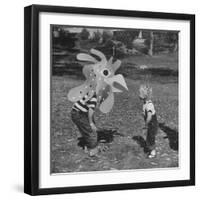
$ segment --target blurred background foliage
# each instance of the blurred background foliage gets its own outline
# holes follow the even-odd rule
[[[178,60],[177,56],[178,48],[178,31],[151,30],[129,29],[108,29],[85,27],[84,28],[78,27],[71,27],[63,25],[52,25],[51,27],[52,63],[52,75],[75,75],[82,78],[82,68],[84,64],[76,59],[76,55],[81,52],[89,53],[90,48],[98,49],[104,53],[108,59],[112,56],[116,59],[120,59],[122,62],[122,67],[120,72],[131,78],[131,73],[127,73],[132,67],[134,74],[138,66],[147,63],[149,72],[151,73],[155,59],[160,68],[164,70],[173,75],[178,75],[177,65],[174,69],[170,68],[167,63],[171,63],[172,58],[176,63]],[[161,65],[164,59],[167,65]],[[142,64],[141,60],[145,61]]]

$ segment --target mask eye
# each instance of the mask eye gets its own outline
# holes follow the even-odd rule
[[[105,69],[102,71],[102,74],[107,77],[107,76],[111,75],[110,74],[109,70]]]

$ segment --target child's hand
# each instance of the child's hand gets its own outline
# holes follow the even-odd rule
[[[97,127],[92,123],[93,124],[90,124],[92,130],[95,132],[97,131]]]

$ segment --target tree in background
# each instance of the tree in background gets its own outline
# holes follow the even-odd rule
[[[153,56],[153,52],[154,42],[154,35],[153,31],[150,31],[149,47],[148,54],[148,55]]]
[[[74,48],[75,44],[76,40],[77,42],[76,34],[72,33],[71,33],[63,28],[62,26],[55,25],[54,27],[53,25],[52,38],[53,48],[67,48],[69,49]]]
[[[115,30],[113,39],[119,41],[120,41],[125,44],[127,48],[132,48],[133,46],[133,41],[135,37],[137,37],[139,31],[137,30],[119,30],[121,31],[116,31]]]
[[[113,33],[112,32],[107,30],[103,30],[102,36],[103,42],[103,43],[107,42],[107,41],[112,39],[113,35]]]
[[[91,39],[92,42],[98,43],[102,43],[103,41],[103,37],[100,31],[98,30],[94,32],[93,33],[93,37]]]
[[[167,31],[148,31],[145,36],[146,40],[146,42],[145,43],[148,48],[148,55],[152,56],[157,53],[168,52],[176,52],[178,48],[178,34],[177,32]]]
[[[166,35],[166,43],[167,41],[170,45],[171,43],[172,49],[171,50],[172,52],[176,52],[178,49],[178,32],[174,32],[168,31]]]
[[[79,35],[82,40],[87,40],[88,39],[90,34],[88,30],[85,28],[83,28]]]

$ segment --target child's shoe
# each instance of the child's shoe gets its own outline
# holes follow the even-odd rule
[[[155,149],[151,151],[150,151],[148,155],[148,158],[154,158],[156,155],[156,150]]]
[[[89,156],[93,156],[97,155],[99,151],[98,147],[94,147],[96,148],[91,149],[88,151],[89,155]]]

